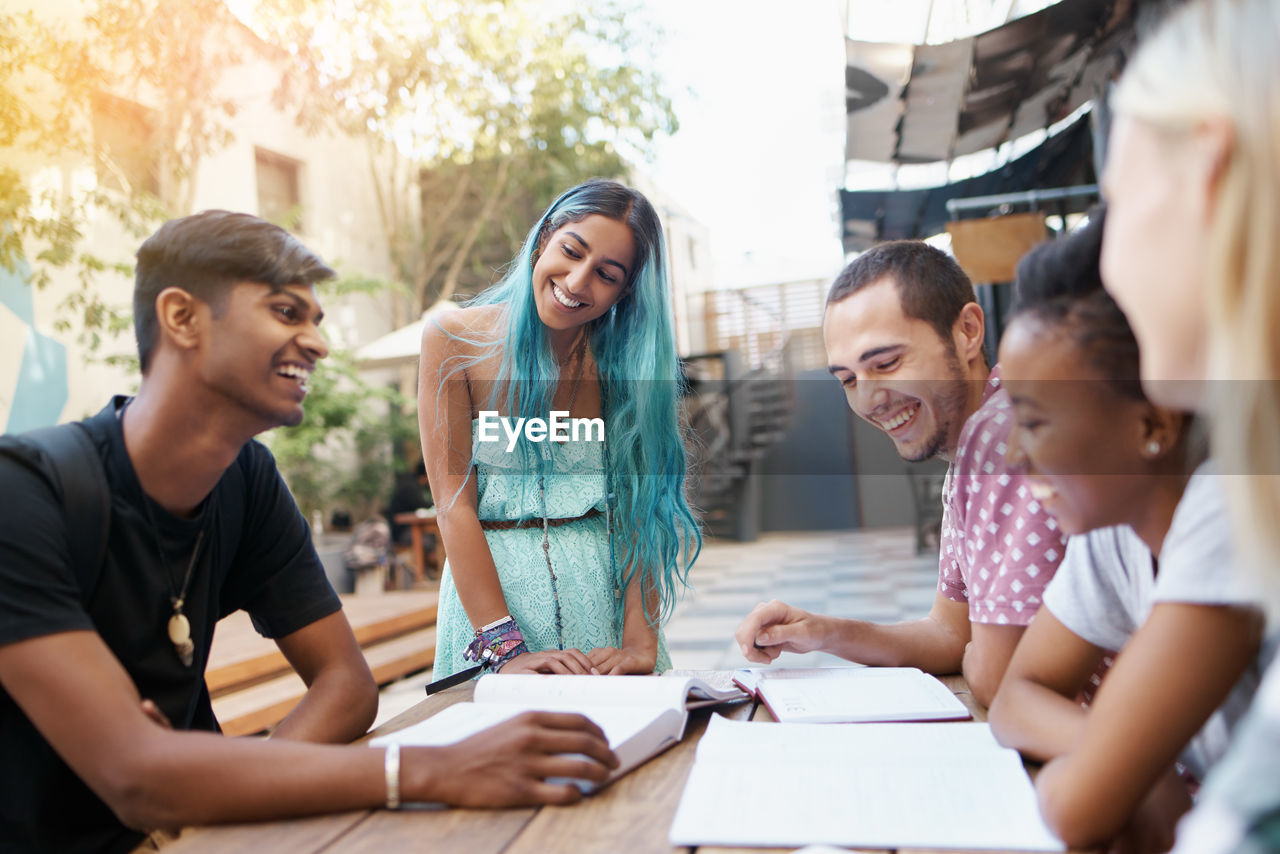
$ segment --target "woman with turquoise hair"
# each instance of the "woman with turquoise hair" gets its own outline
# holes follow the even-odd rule
[[[671,667],[661,628],[701,546],[701,534],[685,497],[686,458],[677,414],[680,387],[661,226],[652,205],[641,193],[615,182],[595,179],[562,193],[533,227],[504,278],[467,305],[427,325],[421,350],[419,418],[425,461],[448,558],[441,582],[435,672],[441,678],[478,663],[503,672],[592,673],[647,673]]]

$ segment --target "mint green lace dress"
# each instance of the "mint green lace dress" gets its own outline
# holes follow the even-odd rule
[[[551,456],[551,472],[546,479],[546,517],[576,520],[549,528],[550,558],[556,573],[561,615],[563,648],[621,647],[622,637],[622,611],[609,565],[609,541],[605,510],[604,448],[601,442],[581,440],[562,443],[545,442],[530,447]],[[510,613],[521,628],[530,651],[561,649],[556,623],[555,596],[542,548],[543,532],[542,527],[484,530]],[[479,443],[473,420],[473,445],[480,520],[541,519],[544,513],[536,478],[526,478],[519,467],[522,456],[518,448],[508,454],[505,434],[500,442]],[[462,657],[475,632],[458,598],[448,560],[441,579],[434,678],[441,678],[472,665]],[[672,667],[664,635],[660,630],[656,669],[660,672]],[[615,551],[619,561],[624,534],[615,531]],[[600,515],[577,519],[595,508]]]

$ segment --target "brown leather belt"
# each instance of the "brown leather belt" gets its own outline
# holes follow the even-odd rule
[[[479,520],[483,530],[537,529],[542,529],[545,519],[539,517],[522,520]],[[581,516],[566,518],[549,518],[545,520],[547,527],[556,527],[583,520],[603,515],[602,511],[597,508],[592,508]]]

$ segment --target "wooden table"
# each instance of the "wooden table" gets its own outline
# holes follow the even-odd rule
[[[395,514],[393,519],[396,523],[407,527],[410,531],[412,543],[413,568],[416,583],[426,580],[426,570],[424,561],[423,540],[424,533],[435,535],[435,546],[433,550],[433,557],[437,573],[442,571],[446,556],[443,543],[443,539],[440,535],[436,512],[433,508]]]
[[[573,806],[488,810],[440,809],[391,812],[383,810],[359,811],[309,819],[186,830],[175,842],[162,848],[166,854],[194,854],[198,852],[255,851],[282,854],[321,852],[339,854],[423,851],[475,854],[646,854],[650,852],[693,854],[694,849],[671,846],[666,839],[695,756],[696,745],[707,725],[710,711],[692,711],[683,741],[606,787],[601,792]],[[474,682],[434,695],[379,728],[370,737],[402,729],[472,695]],[[962,677],[955,676],[942,679],[972,712],[975,721],[985,721],[985,710],[974,702]],[[728,716],[738,719],[772,720],[760,704],[745,703],[728,709]],[[701,845],[696,854],[757,854],[764,849],[735,849]],[[899,854],[927,854],[919,849],[898,849]]]

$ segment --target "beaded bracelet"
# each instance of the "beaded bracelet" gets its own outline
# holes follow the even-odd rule
[[[507,617],[476,630],[476,636],[463,653],[463,659],[486,665],[496,672],[509,660],[528,651],[523,634],[513,618]]]

